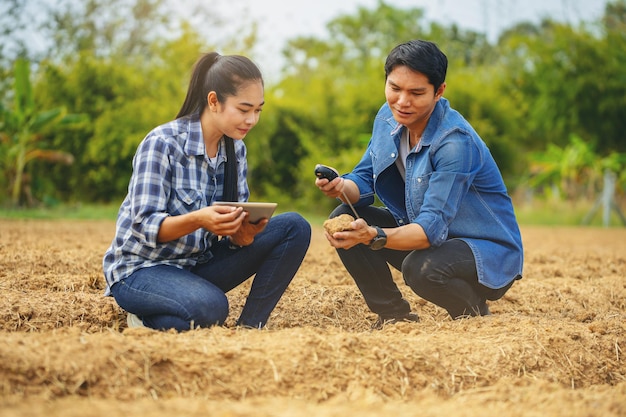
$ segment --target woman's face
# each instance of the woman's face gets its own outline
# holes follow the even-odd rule
[[[239,89],[237,95],[227,97],[224,103],[217,103],[218,115],[216,121],[218,125],[218,129],[224,134],[234,139],[243,139],[247,134],[258,122],[264,103],[264,89],[261,81],[253,81],[242,84]]]
[[[441,85],[437,92],[434,91],[434,86],[430,84],[427,77],[423,74],[412,70],[406,66],[396,66],[388,76],[385,85],[385,94],[387,102],[391,110],[395,120],[399,123],[407,127],[412,131],[421,132],[425,128],[429,118],[437,102],[442,95],[445,88],[445,83]]]

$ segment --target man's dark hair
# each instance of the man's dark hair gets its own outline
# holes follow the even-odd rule
[[[445,54],[439,49],[435,43],[423,40],[411,40],[395,47],[388,56],[385,63],[385,80],[396,66],[406,66],[412,70],[421,73],[425,75],[433,86],[436,92],[445,81],[448,62]]]

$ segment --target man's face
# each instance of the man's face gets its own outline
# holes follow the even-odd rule
[[[385,85],[385,94],[387,102],[392,111],[395,120],[413,131],[421,133],[425,128],[429,118],[437,102],[442,95],[445,88],[445,82],[435,93],[433,85],[429,83],[428,78],[423,74],[412,70],[406,66],[396,66],[388,76]]]

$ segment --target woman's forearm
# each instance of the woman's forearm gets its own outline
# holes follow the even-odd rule
[[[157,241],[161,243],[175,240],[192,232],[198,229],[200,226],[195,212],[175,216],[169,216],[165,218],[161,224],[158,234]]]

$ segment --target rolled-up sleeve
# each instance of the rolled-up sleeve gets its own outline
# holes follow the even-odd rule
[[[354,206],[364,206],[371,205],[374,201],[374,181],[372,161],[371,156],[372,152],[371,147],[371,140],[361,160],[355,167],[352,172],[341,176],[344,178],[353,181],[359,190],[360,199]]]

